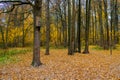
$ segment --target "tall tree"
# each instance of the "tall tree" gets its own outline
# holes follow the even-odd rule
[[[77,33],[78,45],[78,52],[81,53],[81,0],[79,0],[79,4],[78,13],[78,28],[77,31],[78,29]]]
[[[75,42],[75,18],[76,20],[75,16],[76,18],[75,7],[75,0],[72,0],[72,5],[73,3],[72,8],[72,20],[71,33],[71,47],[72,51],[71,49],[72,55],[74,52],[74,48],[75,50],[74,46]]]
[[[12,7],[11,5],[12,8],[11,9],[7,11],[5,9],[6,12],[10,12],[14,10],[15,6],[26,4],[28,4],[32,6],[33,7],[34,21],[34,39],[33,43],[34,41],[33,50],[33,55],[32,66],[37,67],[41,65],[42,64],[40,60],[40,31],[41,23],[42,17],[41,19],[42,7],[42,0],[35,0],[34,4],[32,3],[30,3],[32,2],[28,0],[26,1],[25,1],[21,0],[23,1],[19,0],[7,0],[9,1],[4,0],[2,1],[0,1],[0,3],[9,3],[7,2],[11,3]],[[16,22],[15,25],[17,24]]]
[[[44,54],[49,55],[49,48],[50,36],[50,18],[49,14],[50,16],[49,11],[49,0],[46,0],[46,4],[47,2],[46,7],[46,53]]]
[[[117,34],[118,32],[118,0],[113,0],[114,2],[114,15],[113,13],[114,17],[114,46],[115,48],[115,44],[118,43],[118,39],[119,39]]]
[[[103,0],[104,4],[104,8],[105,18],[105,25],[107,34],[106,35],[106,49],[109,49],[109,31],[108,18],[108,12],[107,11],[108,7],[107,3],[108,5],[107,0]]]
[[[100,46],[103,47],[104,47],[104,36],[103,29],[103,25],[102,12],[102,1],[100,0],[98,0],[99,7],[98,8],[99,21],[100,33]]]
[[[67,45],[67,24],[66,20],[67,22],[66,15],[67,17],[66,12],[66,4],[67,0],[64,0],[64,6],[63,4],[64,8],[64,33],[63,31],[64,35],[64,38],[63,36],[64,40],[64,47],[68,46]]]
[[[40,60],[40,31],[41,23],[42,17],[41,19],[42,7],[42,0],[35,0],[35,4],[33,8],[34,12],[34,40],[33,53],[33,58],[32,65],[35,67],[40,66],[42,64]]]
[[[24,23],[24,11],[23,10],[25,6],[22,6],[22,21],[23,19],[22,26],[23,35],[22,40],[22,47],[25,47],[25,35],[24,26],[25,28]]]
[[[68,55],[72,55],[73,54],[72,51],[71,45],[72,47],[71,42],[71,32],[72,34],[71,29],[71,0],[68,0]]]
[[[110,4],[111,8],[110,6],[111,11],[110,14],[111,18],[110,23],[110,54],[112,55],[113,42],[112,38],[113,40],[112,36],[113,38],[112,34],[113,30],[113,0],[110,0]]]
[[[116,28],[116,36],[115,43],[119,43],[119,39],[118,32],[119,32],[118,25],[118,0],[115,0],[115,24],[114,24]]]
[[[84,53],[89,53],[89,33],[90,21],[90,14],[91,4],[91,0],[86,0],[86,21],[85,34],[85,48],[83,52]]]

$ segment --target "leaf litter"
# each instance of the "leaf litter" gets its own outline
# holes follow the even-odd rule
[[[109,51],[101,51],[91,50],[91,52],[90,54],[86,54],[76,53],[72,56],[68,56],[67,54],[67,50],[63,49],[53,49],[50,51],[50,55],[47,56],[43,54],[45,53],[44,50],[45,52],[44,48],[41,52],[41,58],[40,56],[41,62],[44,64],[39,67],[35,68],[30,65],[32,61],[32,52],[30,53],[14,55],[13,58],[15,59],[19,59],[19,61],[15,63],[8,63],[4,65],[0,65],[0,80],[120,80],[120,51],[114,51],[113,55],[111,55],[110,56]]]

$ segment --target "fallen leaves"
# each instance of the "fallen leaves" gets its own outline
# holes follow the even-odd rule
[[[63,49],[58,49],[54,50],[55,49],[51,50],[51,51],[49,56],[44,55],[44,50],[41,51],[41,62],[44,64],[37,68],[30,66],[32,58],[32,53],[20,54],[13,56],[13,58],[21,60],[17,62],[9,64],[3,65],[0,66],[0,80],[9,80],[7,79],[14,80],[120,80],[120,55],[119,51],[115,51],[113,55],[110,56],[108,51],[91,51],[91,53],[86,55],[87,54],[82,54],[76,53],[76,54],[72,56],[68,56],[67,54],[67,50]]]

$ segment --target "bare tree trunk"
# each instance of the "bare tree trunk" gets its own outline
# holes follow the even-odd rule
[[[119,40],[118,29],[119,31],[118,26],[118,0],[115,0],[115,21],[116,33],[116,41],[115,39],[117,45],[118,42],[119,44]]]
[[[72,55],[74,53],[74,49],[75,39],[75,0],[72,0],[72,5],[73,3],[72,10],[72,21],[71,34],[71,43]]]
[[[117,44],[119,42],[117,40],[119,39],[118,36],[117,32],[118,34],[118,0],[115,0],[114,5],[114,44]]]
[[[41,20],[41,16],[42,4],[42,0],[36,0],[35,2],[35,6],[33,7],[34,9],[34,44],[33,48],[34,46],[33,51],[33,57],[32,66],[37,67],[41,65],[42,64],[40,60],[40,34]]]
[[[95,35],[94,37],[95,33],[95,27],[94,23],[95,25],[94,20],[94,14],[92,10],[92,34],[93,32],[92,36],[93,40],[92,41],[94,45],[95,43]]]
[[[95,44],[97,44],[97,23],[96,10],[95,6],[94,4],[94,8],[95,18],[94,16],[95,20]]]
[[[108,19],[107,6],[107,0],[103,0],[104,2],[104,6],[105,18],[105,24],[107,33],[106,36],[106,49],[109,49],[109,32]]]
[[[71,45],[72,47],[71,42],[71,32],[72,34],[71,30],[71,26],[72,28],[71,23],[71,0],[68,0],[68,55],[72,55],[73,54],[72,51]]]
[[[111,2],[110,7],[111,5],[111,17],[110,26],[111,24],[110,29],[110,55],[112,55],[112,51],[113,45],[112,40],[113,42],[112,37],[112,31],[113,27],[112,29],[113,25],[113,1],[111,0],[110,4]]]
[[[78,52],[81,53],[81,0],[79,0],[79,4],[78,15],[78,27],[77,31],[78,43]]]
[[[25,37],[24,24],[24,10],[23,12],[24,6],[22,6],[22,20],[23,18],[22,27],[22,33],[23,31],[22,40],[22,47],[25,47]]]
[[[83,52],[84,53],[86,54],[89,53],[89,33],[90,21],[90,14],[91,4],[91,0],[86,0],[86,21],[85,34],[85,48]]]
[[[64,47],[68,46],[67,45],[67,28],[66,15],[66,0],[64,0]]]
[[[103,47],[104,47],[104,38],[103,29],[103,25],[102,12],[102,1],[100,0],[98,0],[99,7],[98,12],[99,16],[99,20],[100,32],[100,46]]]
[[[46,8],[46,53],[44,54],[49,55],[49,47],[50,35],[50,22],[49,9],[49,0],[46,0],[47,5]]]

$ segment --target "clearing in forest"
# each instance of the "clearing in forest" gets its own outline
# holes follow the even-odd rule
[[[68,56],[67,54],[67,50],[65,49],[53,49],[50,51],[50,55],[44,55],[45,51],[43,48],[41,51],[41,60],[43,64],[43,65],[37,68],[30,66],[32,59],[32,52],[27,52],[24,54],[17,54],[10,57],[10,58],[8,59],[12,61],[7,61],[7,59],[5,63],[0,63],[1,64],[0,67],[0,80],[120,80],[120,51],[118,50],[114,50],[112,55],[109,54],[109,51],[97,50],[90,50],[90,54],[84,54],[76,53],[72,56]]]

